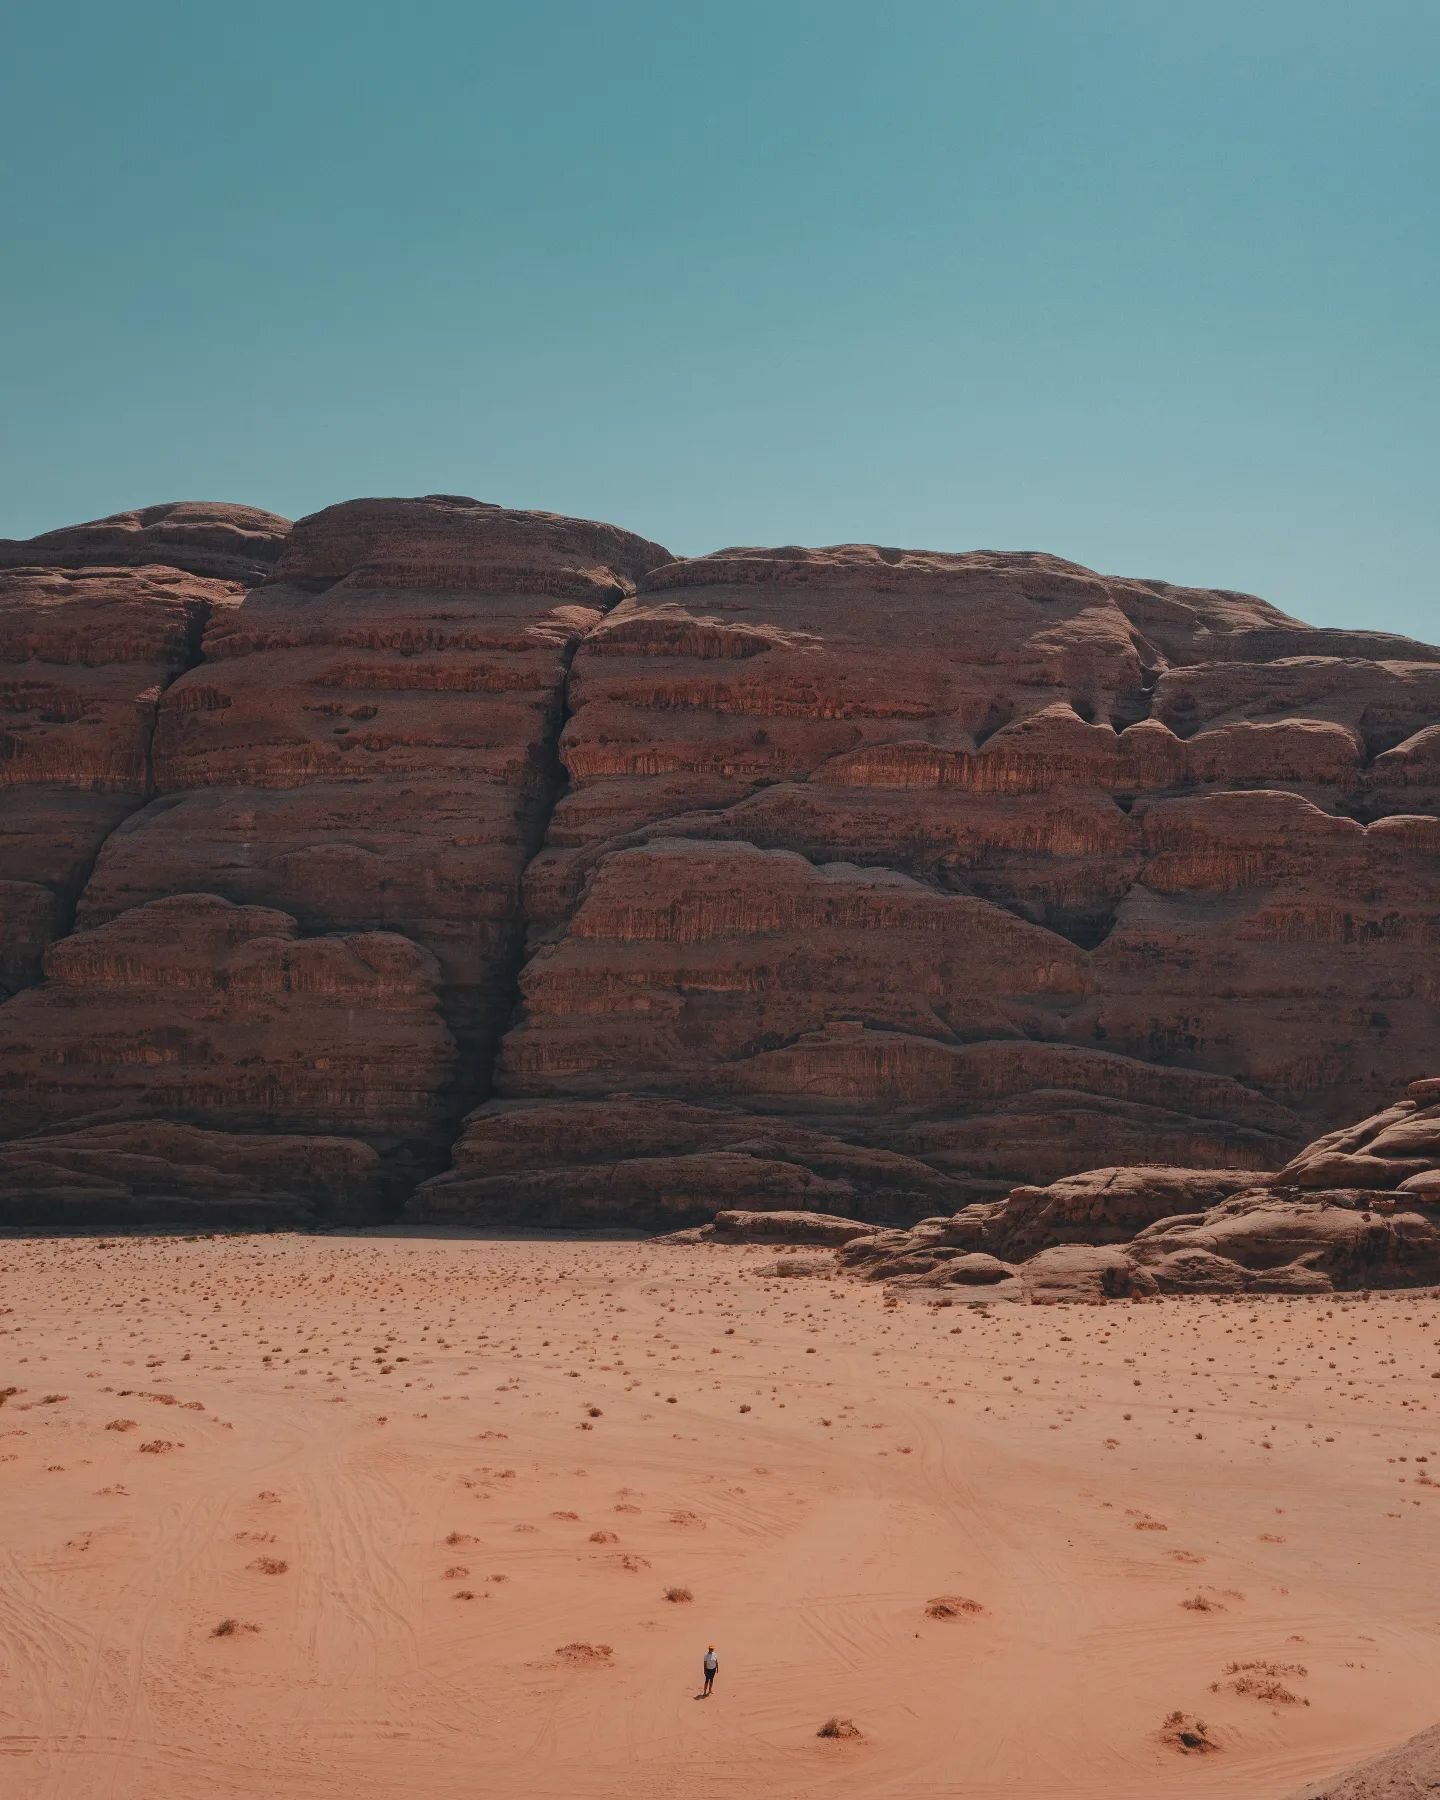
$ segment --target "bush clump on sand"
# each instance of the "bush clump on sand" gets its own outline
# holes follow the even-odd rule
[[[669,1586],[664,1591],[664,1597],[668,1602],[680,1604],[690,1603],[693,1599],[693,1592],[689,1588],[681,1586]]]
[[[853,1720],[832,1716],[823,1723],[816,1733],[817,1737],[838,1740],[854,1740],[862,1738],[864,1734]]]
[[[924,1609],[926,1616],[935,1619],[945,1619],[982,1614],[986,1610],[979,1602],[963,1597],[951,1595],[935,1596],[927,1601]]]
[[[1281,1677],[1302,1678],[1309,1672],[1304,1665],[1260,1659],[1227,1664],[1225,1671],[1226,1680],[1211,1683],[1211,1692],[1227,1690],[1237,1695],[1279,1705],[1310,1705],[1309,1701],[1283,1685]]]
[[[1209,1735],[1205,1722],[1176,1709],[1166,1716],[1160,1734],[1162,1741],[1183,1754],[1203,1754],[1217,1751],[1220,1747]]]

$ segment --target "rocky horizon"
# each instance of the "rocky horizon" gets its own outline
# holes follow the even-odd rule
[[[1433,1070],[1440,975],[1440,649],[1379,631],[1314,629],[1249,595],[1107,576],[1041,553],[944,553],[862,545],[733,549],[688,559],[606,524],[434,496],[342,502],[293,525],[257,509],[197,502],[159,506],[0,545],[0,1223],[363,1222],[689,1226],[726,1207],[809,1210],[902,1225],[1115,1164],[1268,1171]]]

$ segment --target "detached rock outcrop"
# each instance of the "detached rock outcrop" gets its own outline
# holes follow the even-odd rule
[[[883,1231],[852,1238],[839,1249],[839,1263],[869,1278],[938,1287],[971,1279],[963,1271],[977,1252],[1004,1255],[1020,1265],[1013,1271],[1031,1300],[1124,1298],[1161,1293],[1318,1292],[1440,1283],[1440,1079],[1413,1083],[1404,1099],[1359,1124],[1320,1139],[1273,1177],[1245,1177],[1229,1170],[1103,1169],[1042,1188],[1020,1187],[1000,1203],[970,1206],[949,1218],[927,1219],[909,1231]]]
[[[1290,1796],[1290,1800],[1427,1800],[1440,1790],[1440,1726],[1432,1726],[1391,1750],[1332,1779],[1312,1785]]]
[[[808,1212],[724,1210],[716,1214],[713,1224],[674,1234],[674,1241],[732,1243],[775,1243],[837,1247],[872,1235],[876,1228],[863,1222],[832,1215]]]

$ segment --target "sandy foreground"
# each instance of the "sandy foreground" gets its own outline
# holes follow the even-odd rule
[[[849,1280],[761,1278],[765,1249],[363,1235],[0,1242],[0,1571],[0,1792],[28,1800],[325,1800],[399,1797],[998,1796],[1276,1796],[1440,1718],[1440,1348],[1433,1298],[1155,1303],[1089,1308],[938,1308]],[[1204,1719],[1217,1751],[1182,1755],[1158,1736],[1175,1709]],[[721,1659],[714,1696],[699,1701],[700,1656],[712,1641]],[[855,1721],[864,1737],[833,1742],[815,1734],[832,1714]],[[980,1607],[933,1619],[926,1603],[943,1595]]]

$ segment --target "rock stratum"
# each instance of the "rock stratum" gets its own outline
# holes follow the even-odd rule
[[[0,546],[0,1222],[36,1224],[409,1218],[422,1222],[687,1227],[732,1209],[814,1213],[902,1227],[1115,1166],[1169,1167],[1253,1180],[1433,1066],[1440,971],[1440,649],[1378,632],[1316,630],[1247,595],[1112,578],[1042,554],[944,554],[877,547],[734,549],[688,560],[611,525],[430,496],[341,503],[293,524],[247,507],[181,502]]]

